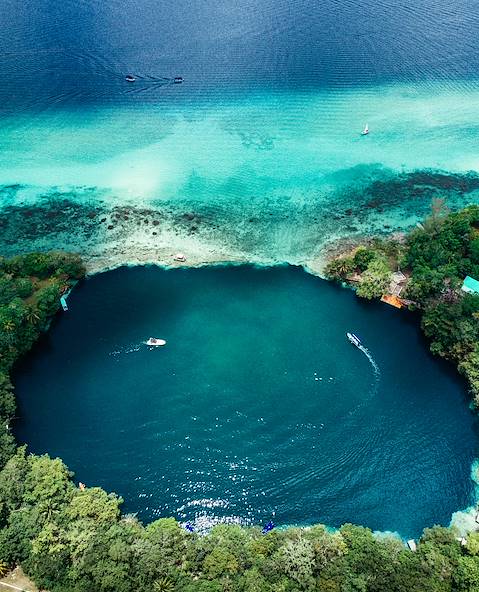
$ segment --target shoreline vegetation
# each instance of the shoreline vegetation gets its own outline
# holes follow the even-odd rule
[[[421,312],[421,328],[430,342],[431,352],[454,363],[468,382],[475,408],[479,409],[479,290],[466,292],[462,287],[466,277],[479,278],[479,206],[471,206],[452,214],[440,198],[432,201],[432,213],[425,221],[407,234],[393,238],[369,240],[349,251],[336,256],[325,267],[325,276],[329,279],[345,283],[354,288],[358,297],[369,299],[379,299],[398,308],[404,307]]]
[[[261,528],[220,524],[204,536],[185,528],[173,518],[162,518],[144,526],[133,515],[121,515],[121,498],[98,487],[76,486],[73,475],[61,460],[27,453],[25,446],[17,447],[9,428],[15,414],[15,401],[9,373],[16,360],[29,350],[60,308],[60,295],[86,274],[79,256],[53,252],[21,255],[0,262],[0,577],[18,564],[39,586],[53,592],[296,592],[300,591],[335,592],[446,592],[473,592],[479,589],[479,532],[470,532],[462,539],[454,528],[436,526],[425,529],[414,552],[394,535],[372,533],[368,528],[347,524],[334,531],[321,525],[275,529],[263,535]],[[461,275],[479,272],[479,207],[471,207],[452,215],[441,202],[435,202],[431,218],[403,239],[383,240],[375,239],[347,254],[334,257],[327,266],[328,276],[339,281],[356,282],[358,295],[368,298],[381,297],[389,288],[398,264],[405,273],[399,296],[423,311],[423,328],[432,341],[432,351],[456,362],[476,390],[479,297],[460,293]]]

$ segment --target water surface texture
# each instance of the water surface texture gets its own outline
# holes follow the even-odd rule
[[[432,195],[444,196],[453,206],[479,201],[477,184],[452,177],[477,170],[478,95],[478,2],[363,0],[358,2],[298,0],[180,0],[72,1],[54,5],[44,0],[5,0],[1,7],[0,61],[3,73],[0,94],[0,205],[0,246],[6,254],[26,248],[72,247],[71,227],[75,227],[74,247],[91,256],[122,250],[120,260],[133,260],[140,247],[186,250],[189,262],[212,251],[225,254],[224,259],[300,262],[316,257],[327,243],[360,232],[385,232],[410,226],[426,213]],[[99,204],[107,210],[122,205],[174,212],[158,233],[149,227],[140,232],[136,224],[120,229],[116,218],[87,216]],[[403,177],[414,170],[439,170],[447,176],[441,183],[430,177]],[[177,227],[175,215],[198,214],[198,220],[185,231]],[[86,209],[71,222],[70,202]],[[372,132],[367,138],[359,135],[367,121]],[[124,81],[127,72],[137,76],[135,84]],[[27,208],[27,216],[17,216],[14,208]],[[173,84],[174,76],[183,76],[184,84]]]
[[[258,524],[272,517],[279,524],[324,522],[335,527],[350,520],[376,529],[397,531],[404,536],[417,536],[424,526],[449,523],[452,513],[471,504],[474,495],[470,472],[477,445],[476,421],[467,406],[464,386],[453,369],[429,355],[414,319],[385,305],[360,302],[353,294],[290,267],[259,269],[248,267],[166,271],[149,267],[122,269],[92,277],[76,289],[69,298],[70,312],[61,315],[15,375],[20,418],[15,425],[16,436],[35,452],[61,456],[82,482],[116,491],[125,498],[124,510],[147,520],[169,515],[204,526],[223,519]],[[349,344],[344,333],[351,330],[360,335],[369,351],[368,355]],[[144,344],[150,335],[168,340],[166,347],[153,349]]]

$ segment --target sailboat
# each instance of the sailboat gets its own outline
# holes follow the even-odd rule
[[[361,133],[362,136],[367,135],[369,134],[369,130],[367,122],[364,129]]]

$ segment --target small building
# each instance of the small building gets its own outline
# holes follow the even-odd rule
[[[389,289],[389,294],[399,297],[402,291],[406,285],[407,278],[401,271],[397,271],[391,275],[391,279]]]
[[[391,278],[394,283],[401,283],[406,281],[407,279],[406,275],[402,272],[399,270],[392,274]]]
[[[479,294],[479,281],[469,276],[466,276],[463,282],[461,289],[465,292],[471,294]]]

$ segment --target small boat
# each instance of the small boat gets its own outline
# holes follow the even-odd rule
[[[364,129],[361,133],[362,136],[368,135],[369,133],[369,131],[368,124],[366,124]]]
[[[179,84],[183,83],[183,78],[179,76],[174,78],[174,82],[175,84]]]
[[[134,82],[136,81],[136,77],[130,74],[128,74],[125,78],[126,81],[129,82]]]
[[[353,333],[348,333],[350,332],[346,333],[348,339],[351,343],[357,347],[358,347],[362,346],[361,341],[358,336],[357,336]]]
[[[146,345],[150,346],[154,346],[154,347],[158,346],[162,346],[166,345],[166,341],[162,339],[151,337],[146,341]]]
[[[262,532],[263,535],[266,534],[271,531],[275,528],[275,524],[271,520],[263,527]]]

